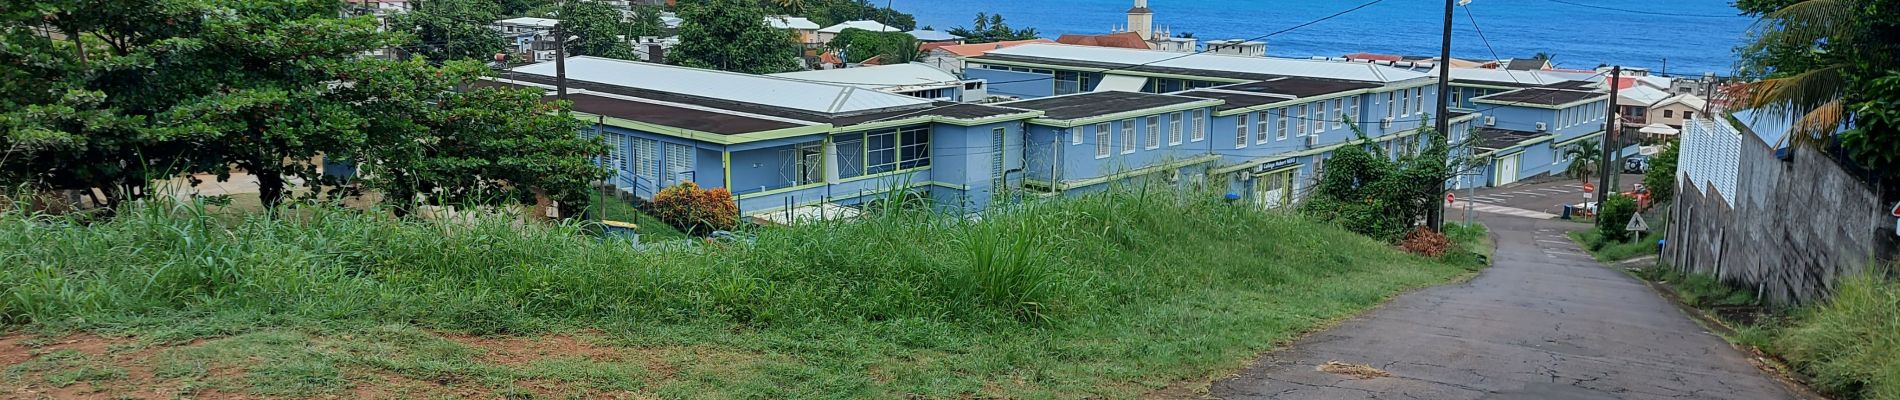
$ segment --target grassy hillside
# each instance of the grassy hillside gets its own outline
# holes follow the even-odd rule
[[[1209,201],[1115,193],[1025,206],[973,221],[915,212],[888,212],[856,222],[765,230],[754,245],[721,245],[650,253],[577,234],[579,226],[517,226],[500,218],[468,224],[405,221],[345,210],[286,213],[281,217],[213,218],[191,205],[151,205],[123,211],[111,222],[84,227],[55,218],[0,213],[0,317],[12,333],[0,340],[0,360],[17,361],[0,379],[33,390],[216,392],[291,397],[403,393],[469,397],[595,397],[631,393],[669,398],[724,397],[1134,397],[1184,380],[1199,381],[1234,370],[1271,345],[1375,305],[1393,294],[1465,275],[1478,265],[1419,258],[1336,228]]]

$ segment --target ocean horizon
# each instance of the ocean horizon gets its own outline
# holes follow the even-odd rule
[[[1742,43],[1753,18],[1743,17],[1729,2],[1708,0],[1664,2],[1629,0],[1475,0],[1454,14],[1452,57],[1481,59],[1502,58],[1529,57],[1538,52],[1550,53],[1559,68],[1591,69],[1603,64],[1650,68],[1654,72],[1678,75],[1731,74],[1736,60],[1734,48]],[[1358,52],[1437,56],[1442,30],[1442,1],[1387,0],[1354,12],[1265,39],[1270,57],[1340,56]],[[970,25],[977,12],[1001,13],[1012,28],[1035,27],[1042,36],[1053,39],[1062,34],[1101,34],[1125,23],[1125,14],[1133,0],[1044,0],[1034,1],[974,0],[887,0],[892,8],[915,15],[919,26],[941,30]],[[1174,33],[1191,33],[1201,41],[1254,38],[1321,18],[1365,3],[1351,0],[1148,0],[1157,27],[1167,27]]]

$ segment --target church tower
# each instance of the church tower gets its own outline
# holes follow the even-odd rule
[[[1127,23],[1126,30],[1135,32],[1144,40],[1153,40],[1153,14],[1147,6],[1147,0],[1134,0],[1134,6],[1127,11]]]

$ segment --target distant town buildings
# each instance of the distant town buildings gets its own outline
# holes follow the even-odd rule
[[[803,80],[831,84],[838,84],[946,102],[960,102],[981,100],[987,97],[984,81],[978,80],[966,80],[952,73],[925,64],[914,63],[910,64],[883,65],[836,69],[804,71],[774,74],[768,76]]]
[[[936,46],[924,45],[929,51],[921,63],[961,76],[965,65],[964,58],[979,56],[994,50],[1032,43],[1055,43],[1046,39],[1032,39],[1030,40],[1009,41],[986,43]]]

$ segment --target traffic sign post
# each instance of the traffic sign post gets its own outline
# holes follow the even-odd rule
[[[1626,231],[1637,232],[1646,232],[1650,229],[1642,217],[1640,213],[1636,213],[1626,225]]]
[[[1449,206],[1455,203],[1455,195],[1451,192],[1447,192],[1445,195],[1445,200],[1447,205]]]

